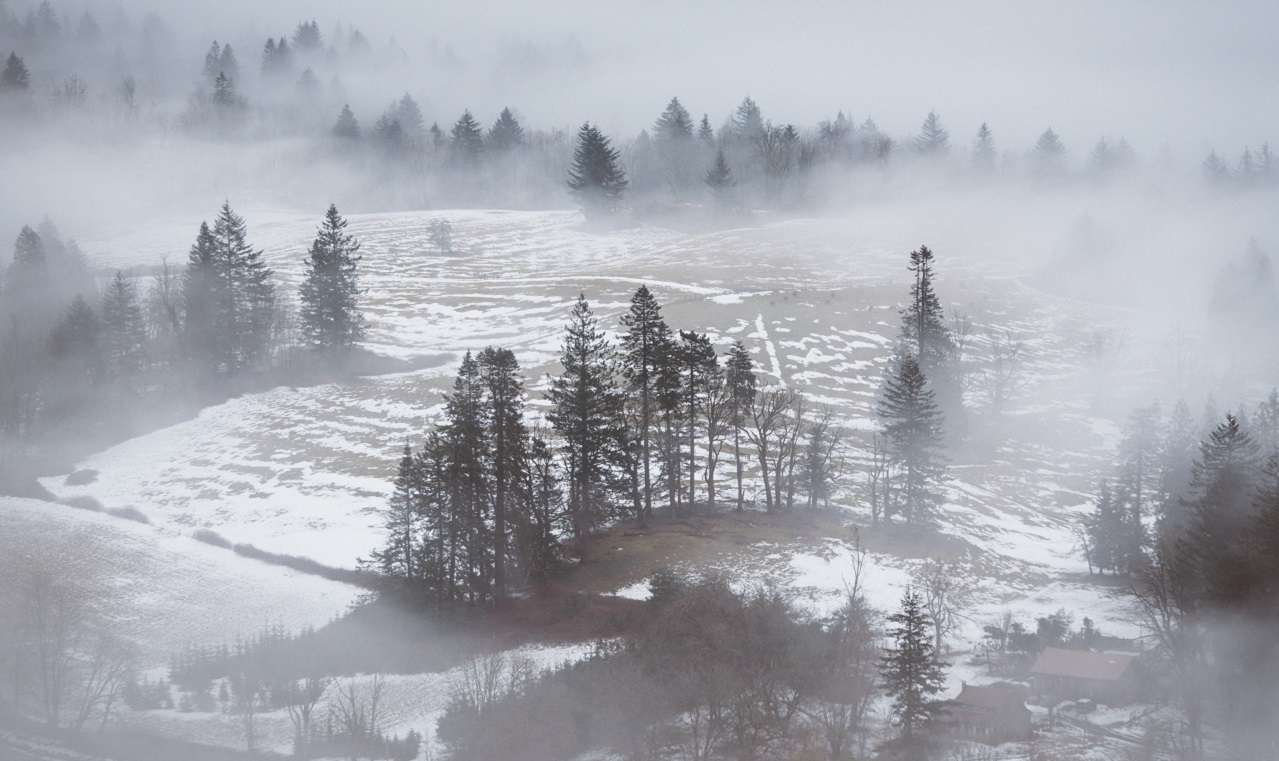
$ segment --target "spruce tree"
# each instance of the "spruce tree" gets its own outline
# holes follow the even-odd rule
[[[586,123],[579,129],[568,181],[569,192],[588,217],[611,212],[616,209],[627,186],[625,174],[620,165],[620,154],[596,126]]]
[[[616,354],[583,295],[579,295],[568,323],[560,357],[563,373],[552,379],[549,397],[552,407],[546,415],[561,439],[567,473],[569,522],[581,559],[585,560],[587,536],[605,513],[609,471],[622,437],[618,429],[621,413],[621,395],[615,383]]]
[[[682,415],[687,428],[689,493],[688,503],[691,508],[696,502],[696,446],[698,426],[704,413],[715,377],[719,375],[718,357],[708,336],[691,331],[680,331],[680,343],[675,353],[680,381],[680,394],[684,408]]]
[[[1195,591],[1200,601],[1226,604],[1236,601],[1248,586],[1240,580],[1247,567],[1243,554],[1248,541],[1253,502],[1261,461],[1257,446],[1235,416],[1229,413],[1200,446],[1200,455],[1193,465],[1190,494],[1184,503],[1189,513],[1189,529],[1181,538],[1181,546],[1195,566]]]
[[[42,297],[49,284],[49,265],[44,241],[40,235],[29,226],[23,226],[15,242],[12,262],[6,271],[5,290],[11,304],[16,307]]]
[[[226,279],[226,295],[229,301],[224,324],[219,326],[231,340],[230,370],[244,369],[265,358],[269,347],[275,314],[275,288],[271,279],[272,271],[265,263],[262,250],[252,248],[247,242],[247,227],[243,218],[233,212],[227,202],[222,207],[212,230],[216,254],[222,263],[221,272]]]
[[[218,74],[222,72],[221,63],[221,57],[222,53],[220,44],[214,39],[205,56],[202,71],[203,76],[211,80],[217,77]]]
[[[950,147],[948,130],[942,125],[939,115],[931,110],[922,124],[920,134],[914,139],[914,147],[921,156],[930,157],[942,157],[949,153]]]
[[[908,586],[902,599],[900,611],[888,616],[890,645],[881,659],[881,674],[885,691],[892,697],[892,714],[901,734],[884,747],[895,757],[914,760],[924,758],[932,741],[929,735],[944,711],[945,702],[936,698],[943,688],[945,679],[942,665],[935,656],[930,631],[932,623],[917,592]]]
[[[81,295],[76,295],[50,335],[50,350],[53,356],[62,363],[61,373],[71,376],[68,380],[74,381],[78,385],[88,386],[97,384],[102,375],[101,334],[101,323],[93,309]]]
[[[642,460],[644,512],[640,517],[641,523],[652,517],[652,482],[651,471],[654,418],[659,408],[662,377],[667,370],[672,352],[672,332],[661,317],[659,304],[645,285],[641,285],[631,299],[631,308],[620,320],[628,332],[622,337],[622,368],[632,393],[638,399],[640,416],[638,434]]]
[[[323,37],[317,22],[313,19],[309,22],[300,22],[295,29],[292,40],[295,47],[304,52],[310,52],[318,50],[323,46]]]
[[[478,165],[483,152],[483,131],[481,125],[474,118],[468,108],[450,130],[452,156],[459,164],[473,168]]]
[[[992,132],[984,121],[978,131],[974,143],[972,161],[975,170],[982,173],[991,173],[995,167],[997,155]]]
[[[712,127],[707,114],[704,114],[698,129],[698,137],[699,141],[708,146],[712,145],[715,139],[715,133]]]
[[[492,487],[494,554],[493,584],[495,597],[500,600],[506,596],[508,581],[508,565],[512,548],[511,536],[514,528],[526,517],[516,508],[523,503],[522,489],[528,458],[528,434],[523,415],[523,383],[514,353],[509,350],[489,347],[478,356],[479,373],[486,386],[491,443],[490,460]]]
[[[666,108],[656,121],[653,128],[654,139],[681,142],[692,141],[694,126],[689,114],[676,97],[670,101]]]
[[[107,373],[126,388],[132,385],[144,367],[146,359],[146,326],[142,307],[133,282],[125,277],[121,271],[117,271],[102,297],[102,351]]]
[[[737,108],[734,113],[731,124],[735,135],[740,139],[750,141],[762,136],[764,132],[764,123],[760,109],[754,100],[748,95]]]
[[[386,544],[374,552],[372,558],[377,569],[381,574],[411,583],[420,579],[422,571],[416,561],[421,507],[417,496],[420,489],[421,471],[410,446],[406,441],[385,513],[384,528],[386,535]]]
[[[499,153],[507,152],[524,144],[525,137],[523,128],[512,112],[510,108],[506,107],[501,112],[497,119],[489,130],[486,141],[494,153]]]
[[[878,410],[890,448],[890,455],[900,474],[897,479],[899,492],[898,504],[908,525],[929,523],[942,499],[934,488],[945,476],[945,466],[940,454],[943,418],[937,407],[933,391],[927,387],[927,381],[915,357],[908,355],[900,361],[897,371],[889,377]]]
[[[1049,176],[1061,174],[1066,169],[1067,152],[1064,144],[1050,126],[1039,138],[1034,147],[1033,153],[1036,169],[1042,175]]]
[[[751,407],[754,403],[756,392],[756,379],[751,358],[742,341],[736,340],[730,350],[725,369],[726,382],[729,388],[731,413],[734,442],[734,456],[737,485],[737,511],[742,512],[744,503],[743,472],[743,461],[741,451],[741,439]]]
[[[236,56],[229,42],[222,50],[219,59],[219,71],[224,74],[233,81],[238,81],[240,78],[240,70]]]
[[[488,603],[493,593],[494,546],[491,507],[491,458],[492,446],[490,409],[486,401],[486,387],[477,361],[469,350],[463,358],[451,394],[446,395],[444,421],[440,428],[447,454],[446,479],[448,510],[457,538],[455,553],[461,590],[472,603]]]
[[[417,102],[407,91],[392,107],[390,111],[392,118],[398,122],[403,133],[410,146],[415,150],[420,150],[425,147],[426,132],[424,117]]]
[[[721,148],[716,154],[713,166],[706,174],[703,181],[708,188],[718,207],[723,210],[731,209],[733,204],[732,191],[736,184],[724,153]]]
[[[340,215],[335,205],[331,205],[311,247],[303,282],[300,287],[301,315],[301,330],[304,341],[314,350],[335,359],[346,356],[364,337],[365,320],[359,309],[358,264],[362,257],[356,255],[360,246],[353,236],[346,232],[347,222]]]
[[[0,76],[0,93],[20,93],[28,91],[30,87],[30,73],[23,60],[12,51]]]
[[[334,135],[340,139],[347,140],[358,140],[361,134],[359,124],[349,105],[344,105],[338,117],[333,130]]]
[[[225,72],[220,72],[217,76],[214,83],[214,91],[212,97],[212,101],[218,108],[227,109],[235,105],[236,98],[233,81],[229,78]]]

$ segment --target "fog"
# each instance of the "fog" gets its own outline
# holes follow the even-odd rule
[[[1009,757],[1068,748],[1091,721],[1108,726],[1106,750],[1175,759],[1274,758],[1278,744],[1266,712],[1279,703],[1275,553],[1279,545],[1279,280],[1279,167],[1268,145],[1279,140],[1279,3],[796,2],[319,0],[0,0],[0,510],[21,529],[0,537],[0,753],[45,761],[69,750],[132,761],[269,755],[560,759],[591,752],[647,758],[985,759],[984,750],[929,722],[951,708],[929,703],[916,746],[880,656],[906,650],[889,624],[898,584],[858,587],[863,565],[927,593],[938,665],[954,666],[946,690],[1006,678],[1032,706],[1036,740],[1013,739]],[[95,494],[128,478],[83,466],[116,446],[260,393],[367,394],[385,388],[372,413],[379,435],[303,407],[271,457],[245,467],[249,442],[214,442],[206,459],[166,463],[173,481],[208,479],[205,499],[227,500],[208,521],[159,514],[184,500],[139,485],[132,501],[104,505]],[[160,656],[133,642],[128,618],[215,614],[99,583],[113,559],[130,574],[160,547],[200,557],[200,585],[257,563],[236,584],[297,584],[309,617],[267,621]],[[308,478],[326,468],[358,531],[376,522],[388,545],[361,549],[341,568],[219,533],[246,483]],[[561,357],[540,336],[569,320],[567,283],[611,279],[573,314],[585,335],[600,307],[606,415],[571,428]],[[1089,719],[1093,695],[1056,694],[1031,667],[1043,648],[1141,650],[1135,697]],[[816,611],[798,590],[733,575],[759,548],[811,540],[857,569],[833,610]],[[617,288],[650,277],[672,298],[655,355],[635,360],[636,320]],[[727,485],[730,429],[749,479],[763,480],[744,516],[716,513],[714,458]],[[928,442],[912,455],[889,407],[915,378]],[[324,245],[345,269],[341,318],[317,318]],[[749,397],[726,396],[733,337],[754,341]],[[467,351],[491,331],[478,314],[524,331],[515,350]],[[129,558],[83,532],[88,521],[125,521]],[[789,333],[810,298],[820,311],[780,361],[766,326]],[[1106,635],[1054,619],[1049,603],[1106,616]],[[921,243],[937,253],[936,307],[921,294]],[[486,265],[465,240],[454,250],[448,218],[502,255]],[[356,283],[351,230],[383,257]],[[411,333],[401,347],[352,309],[367,297],[370,313]],[[486,282],[521,270],[546,265],[499,298]],[[68,527],[37,564],[20,537],[53,534]],[[301,507],[263,493],[262,525]],[[684,530],[711,549],[693,550],[652,536]],[[263,259],[262,229],[272,257],[291,245],[304,266]],[[1044,545],[1044,565],[1024,564],[1019,543]],[[595,455],[575,448],[582,429],[602,436]],[[328,462],[303,447],[320,442],[351,462]],[[860,338],[836,346],[823,319]],[[178,713],[215,717],[185,734]],[[414,430],[404,435],[395,408],[414,408]],[[32,503],[53,511],[33,530]]]

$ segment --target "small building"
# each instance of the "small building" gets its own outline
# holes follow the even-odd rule
[[[1120,706],[1133,701],[1137,695],[1138,681],[1135,665],[1138,655],[1130,653],[1105,653],[1047,648],[1038,657],[1031,670],[1032,687],[1036,695],[1047,698],[1054,703],[1064,700],[1090,699],[1111,706]]]
[[[1032,716],[1024,701],[1024,688],[1009,683],[1000,683],[984,686],[975,686],[964,683],[960,693],[951,703],[948,710],[955,733],[961,738],[991,745],[998,745],[1005,742],[1028,741],[1032,735]]]

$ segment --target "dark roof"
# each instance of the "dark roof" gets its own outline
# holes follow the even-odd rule
[[[1099,653],[1051,648],[1047,648],[1041,653],[1031,670],[1032,675],[1075,678],[1115,682],[1120,680],[1137,656],[1133,654],[1117,653]]]
[[[997,683],[992,685],[982,686],[964,685],[960,693],[955,699],[955,703],[964,708],[982,708],[994,711],[1003,710],[1011,706],[1024,706],[1024,702],[1021,689],[1014,685],[1003,683]]]

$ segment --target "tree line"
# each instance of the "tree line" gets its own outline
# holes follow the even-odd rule
[[[358,305],[358,245],[334,206],[329,209],[311,247],[297,302],[279,292],[261,251],[249,244],[246,222],[225,203],[212,224],[202,223],[182,270],[165,263],[149,275],[145,293],[137,279],[118,269],[101,290],[77,244],[63,241],[52,222],[21,229],[0,290],[0,312],[5,322],[0,338],[0,464],[23,461],[39,446],[102,435],[107,427],[129,426],[128,417],[152,402],[224,394],[275,372],[306,372],[303,350],[319,359],[323,366],[342,367],[364,335],[364,321]]]

